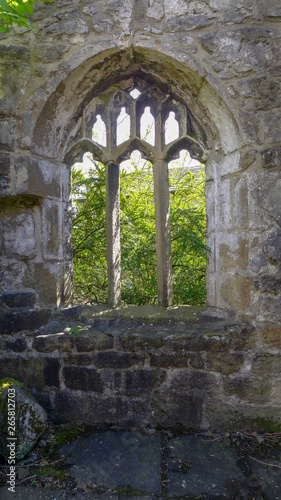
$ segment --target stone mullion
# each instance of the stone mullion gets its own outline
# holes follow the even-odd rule
[[[172,304],[172,273],[171,250],[170,218],[169,195],[169,181],[168,164],[162,160],[157,160],[154,165],[153,169],[154,179],[155,220],[156,222],[156,241],[157,263],[158,300],[159,304],[166,307]]]
[[[130,110],[131,123],[130,138],[132,139],[136,137],[137,135],[137,124],[136,107],[136,103],[134,102]]]
[[[106,225],[107,247],[107,262],[108,284],[108,302],[110,306],[117,306],[121,301],[121,254],[120,231],[120,182],[119,165],[113,162],[108,162],[106,166]]]

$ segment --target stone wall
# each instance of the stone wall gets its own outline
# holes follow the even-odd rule
[[[160,307],[128,307],[111,311],[101,307],[81,306],[60,311],[48,325],[33,333],[23,332],[16,335],[2,335],[0,342],[3,352],[0,358],[0,378],[10,376],[19,379],[33,389],[33,393],[55,422],[86,422],[93,425],[108,424],[126,427],[156,427],[173,429],[180,431],[205,429],[228,430],[276,431],[281,429],[281,402],[280,369],[281,351],[280,328],[264,327],[261,331],[250,325],[231,321],[227,318],[213,316],[213,310],[184,306],[168,311]]]
[[[19,376],[35,391],[56,419],[71,420],[72,414],[90,416],[96,407],[97,420],[114,421],[119,424],[134,422],[166,426],[181,420],[183,427],[232,426],[254,425],[257,414],[262,428],[267,417],[280,425],[280,362],[281,288],[280,143],[281,9],[278,0],[246,0],[234,2],[222,0],[105,0],[101,1],[57,0],[52,4],[36,4],[32,21],[36,29],[12,28],[10,34],[0,34],[0,226],[0,316],[1,376]],[[207,275],[208,305],[230,314],[224,325],[208,326],[199,318],[198,329],[176,326],[171,337],[169,330],[150,329],[130,334],[94,331],[75,335],[47,329],[43,335],[33,331],[47,323],[56,309],[71,302],[72,287],[71,208],[71,167],[74,156],[84,153],[75,147],[83,139],[87,151],[86,127],[91,117],[93,100],[112,86],[135,76],[159,86],[189,110],[191,132],[202,147],[207,177],[206,189],[209,256]],[[171,419],[178,412],[179,419]]]
[[[137,74],[145,79],[152,78],[188,105],[190,112],[203,130],[207,176],[208,242],[212,250],[207,273],[208,301],[210,305],[227,309],[252,320],[278,322],[280,318],[280,134],[280,8],[278,0],[250,0],[234,3],[217,0],[200,1],[130,0],[92,2],[60,0],[51,4],[36,5],[32,21],[36,29],[12,28],[10,34],[2,33],[0,38],[1,76],[0,130],[1,142],[0,172],[1,220],[1,293],[21,292],[34,293],[36,307],[53,309],[71,299],[71,263],[70,168],[67,164],[67,151],[74,144],[86,111],[95,95],[122,77]]]

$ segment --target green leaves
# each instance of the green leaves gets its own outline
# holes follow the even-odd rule
[[[142,305],[157,302],[156,245],[155,217],[152,168],[148,162],[142,167],[135,161],[129,171],[121,170],[120,179],[121,260],[122,274],[122,300],[126,303]],[[205,286],[206,263],[208,248],[205,243],[206,214],[204,190],[205,182],[204,172],[195,174],[183,168],[170,169],[170,184],[173,188],[170,197],[172,253],[174,304],[202,304],[205,300],[206,291]],[[79,171],[73,171],[73,193],[74,203],[73,226],[74,284],[74,291],[76,300],[90,303],[107,302],[107,279],[105,213],[105,168],[100,164],[93,164],[93,170],[87,178]]]
[[[53,0],[0,0],[0,30],[2,31],[9,32],[9,27],[15,24],[23,27],[30,28],[34,28],[26,16],[33,14],[33,5],[35,1],[47,2],[51,2]]]

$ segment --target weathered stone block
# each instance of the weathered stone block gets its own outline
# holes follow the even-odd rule
[[[78,352],[87,352],[97,350],[109,349],[113,348],[114,343],[114,339],[111,335],[107,335],[102,332],[94,330],[88,330],[86,331],[82,329],[75,337],[75,344],[77,348]]]
[[[6,218],[4,226],[4,249],[7,257],[30,258],[34,258],[37,253],[35,235],[35,225],[32,213],[27,212]]]
[[[222,271],[226,271],[230,269],[235,270],[243,269],[244,270],[248,269],[249,251],[249,242],[247,238],[235,233],[236,234],[230,235],[226,238],[227,243],[222,243],[219,248],[219,254],[221,261],[221,267]]]
[[[266,113],[265,112],[261,115],[260,126],[260,130],[259,134],[262,142],[277,143],[279,142],[281,125],[281,118],[279,114],[275,114],[271,111]]]
[[[94,368],[71,366],[64,366],[63,373],[66,386],[70,389],[85,391],[93,391],[98,393],[102,393],[104,388],[104,384],[102,378],[98,372]]]
[[[153,367],[163,368],[174,367],[186,367],[188,362],[188,356],[184,353],[173,353],[175,352],[167,353],[159,353],[155,352],[154,354],[151,354],[150,359],[150,365]]]
[[[58,359],[49,357],[49,358],[45,357],[47,358],[44,358],[44,378],[46,386],[53,387],[60,387],[59,370],[60,372],[60,362]]]
[[[125,379],[126,393],[129,395],[139,396],[148,392],[154,389],[163,383],[166,377],[166,373],[164,370],[150,369],[136,369],[132,371],[127,371],[125,375]]]
[[[69,35],[82,34],[87,34],[89,30],[87,25],[81,18],[80,12],[78,8],[68,8],[61,12],[59,21],[56,17],[49,20],[49,21],[44,27],[42,31],[42,39],[46,40],[50,37],[59,37],[62,35]]]
[[[0,313],[0,334],[8,334],[15,333],[26,330],[35,330],[40,327],[46,324],[50,319],[51,315],[51,311],[47,309],[30,310],[25,308],[16,308],[10,312],[6,312],[4,311]]]
[[[234,223],[236,227],[243,228],[247,228],[249,223],[249,209],[248,205],[249,203],[248,180],[246,173],[239,178],[236,179],[234,183],[234,201],[233,205],[234,219]]]
[[[175,333],[169,335],[163,336],[164,346],[175,352],[181,353],[184,349],[186,353],[190,351],[224,351],[228,349],[228,339],[222,327],[215,328],[211,325],[202,324],[204,325],[197,324],[193,329]]]
[[[207,370],[217,372],[223,375],[227,375],[238,372],[240,369],[244,360],[244,354],[236,352],[237,353],[206,353],[205,361]]]
[[[47,353],[57,350],[64,352],[71,352],[74,346],[74,339],[71,335],[64,332],[60,332],[62,333],[58,333],[43,335],[37,335],[34,339],[32,344],[32,348],[39,352],[43,352]]]
[[[153,425],[162,428],[171,428],[177,430],[193,430],[201,428],[203,399],[201,394],[195,391],[191,393],[180,391],[176,391],[171,387],[165,387],[165,389],[155,391],[152,398],[151,404],[153,419]]]
[[[278,276],[266,275],[262,275],[259,280],[256,281],[255,284],[259,290],[263,293],[270,293],[275,295],[280,293],[281,291],[281,280]]]
[[[12,44],[8,44],[10,45],[0,45],[0,56],[1,60],[5,59],[12,60],[19,60],[23,62],[29,62],[30,58],[30,49],[26,46],[21,45],[19,46]]]
[[[1,286],[4,293],[10,290],[12,291],[34,289],[34,282],[31,271],[30,267],[30,260],[18,259],[19,260],[13,259],[7,260],[6,258],[5,265],[6,266],[2,266],[1,275]],[[3,237],[3,231],[2,234]]]
[[[143,351],[150,350],[154,348],[161,347],[163,343],[162,335],[160,334],[148,332],[149,333],[143,332],[125,332],[120,336],[120,340],[124,349],[128,351]]]
[[[62,58],[65,53],[69,51],[70,47],[68,44],[37,44],[35,50],[35,54],[37,59],[38,59],[43,63],[47,63],[54,62]]]
[[[227,328],[229,335],[229,345],[230,349],[243,351],[255,348],[257,342],[258,334],[257,330],[253,326],[249,325],[241,325],[231,325]]]
[[[267,324],[262,330],[260,336],[261,341],[265,344],[270,348],[272,348],[281,349],[281,325],[277,324]]]
[[[264,376],[267,378],[269,374],[272,376],[279,376],[281,373],[281,355],[277,354],[276,355],[263,353],[265,354],[256,354],[254,357],[252,367],[252,374],[259,376]]]
[[[128,353],[123,352],[107,351],[102,352],[98,352],[95,356],[95,366],[99,368],[114,368],[119,369],[128,368],[135,365],[143,365],[145,360],[144,356]]]
[[[22,356],[9,354],[9,356],[2,356],[0,364],[0,378],[11,377],[16,378],[28,386],[34,388],[38,390],[42,390],[45,388],[44,373],[44,362],[42,358],[34,357],[25,353],[23,358]]]
[[[238,428],[240,431],[249,430],[256,431],[260,433],[269,432],[276,432],[276,429],[281,429],[281,417],[280,410],[277,406],[271,405],[261,406],[257,404],[248,404],[244,401],[239,403],[236,399],[235,403],[231,402],[224,405],[210,402],[204,408],[204,422],[208,422],[210,428],[214,430],[237,431]]]
[[[8,176],[4,176],[4,175],[0,177],[0,196],[3,197],[7,196],[10,194],[11,188],[11,178]]]
[[[268,168],[281,167],[281,146],[273,146],[275,147],[268,148],[264,150],[261,152],[262,164],[264,168]]]
[[[10,173],[10,156],[8,155],[1,154],[0,159],[0,175],[3,176],[8,176]]]
[[[224,388],[226,396],[230,396],[234,395],[238,398],[246,401],[250,403],[261,404],[265,404],[270,402],[271,398],[271,392],[272,386],[272,382],[264,379],[255,379],[241,376],[227,379],[224,383]]]
[[[272,32],[261,27],[256,27],[248,28],[242,27],[238,30],[226,30],[222,33],[220,30],[210,33],[203,33],[198,36],[204,48],[212,57],[214,70],[219,72],[221,77],[226,78],[241,76],[247,76],[252,72],[256,72],[260,73],[267,68],[276,56],[273,46],[271,43]],[[255,45],[255,50],[252,49]]]
[[[151,0],[148,2],[147,13],[147,17],[152,18],[159,20],[163,18],[164,14],[164,9],[162,0],[159,1]]]
[[[46,306],[54,307],[54,305],[60,305],[62,284],[61,281],[61,268],[60,263],[39,263],[36,262],[31,265],[33,271],[34,281],[36,282],[37,290],[41,303]]]
[[[201,353],[200,352],[196,352],[191,354],[189,359],[189,363],[191,367],[199,370],[205,368],[205,358],[206,354],[205,352]]]
[[[60,166],[44,159],[37,160],[29,156],[28,157],[22,156],[17,159],[15,163],[16,185],[16,189],[18,193],[34,194],[43,197],[50,196],[59,198],[61,191]]]
[[[62,259],[63,254],[62,247],[62,204],[56,203],[52,200],[45,199],[43,202],[42,215],[43,249],[43,255],[46,260]]]
[[[70,365],[82,366],[93,365],[93,362],[94,358],[93,354],[85,354],[69,353],[64,356],[64,363]]]
[[[211,25],[213,21],[214,16],[210,15],[198,14],[189,14],[191,15],[173,17],[169,18],[166,22],[166,30],[173,33],[178,32],[191,31],[195,29],[202,28]]]
[[[233,275],[228,277],[222,284],[220,290],[221,295],[224,300],[234,310],[243,312],[250,307],[251,299],[251,280],[245,276]]]
[[[18,337],[14,339],[13,338],[7,339],[5,343],[5,349],[8,350],[10,349],[11,350],[14,352],[22,352],[26,350],[27,348],[27,343],[25,337]]]
[[[264,245],[264,249],[266,257],[268,258],[271,264],[276,264],[280,263],[281,259],[281,230],[279,229],[275,229],[268,233],[267,234],[267,239],[265,239]]]
[[[0,109],[2,113],[4,112],[11,111],[15,112],[19,105],[27,82],[30,76],[30,69],[28,65],[17,61],[7,61],[1,60],[0,68],[1,88],[1,94]]]
[[[128,422],[129,406],[127,399],[119,397],[104,397],[93,392],[85,396],[71,393],[70,391],[61,391],[55,394],[53,407],[51,413],[56,422],[71,422],[78,421],[90,424],[104,424],[108,423],[113,424],[123,424]]]
[[[9,292],[2,295],[2,299],[4,303],[5,304],[9,307],[13,308],[14,307],[27,307],[31,308],[35,305],[36,301],[36,296],[35,292]]]
[[[243,80],[238,81],[239,95],[243,97],[246,109],[264,110],[265,109],[275,108],[277,102],[280,102],[281,96],[280,86],[279,88],[278,82],[270,79],[266,76]]]

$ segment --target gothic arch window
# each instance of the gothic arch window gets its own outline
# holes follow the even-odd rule
[[[138,78],[130,78],[110,88],[92,100],[85,108],[79,138],[68,149],[66,156],[68,163],[77,161],[77,157],[90,150],[94,158],[104,164],[106,169],[106,211],[108,290],[108,301],[111,306],[117,306],[121,301],[121,258],[120,235],[120,191],[119,166],[122,161],[129,159],[132,151],[138,150],[144,159],[151,161],[153,168],[156,235],[158,303],[166,307],[172,304],[172,273],[169,196],[169,179],[168,162],[178,158],[181,150],[188,149],[193,158],[202,158],[203,147],[191,132],[189,112],[185,104],[168,93],[160,90],[158,86],[151,85]]]

